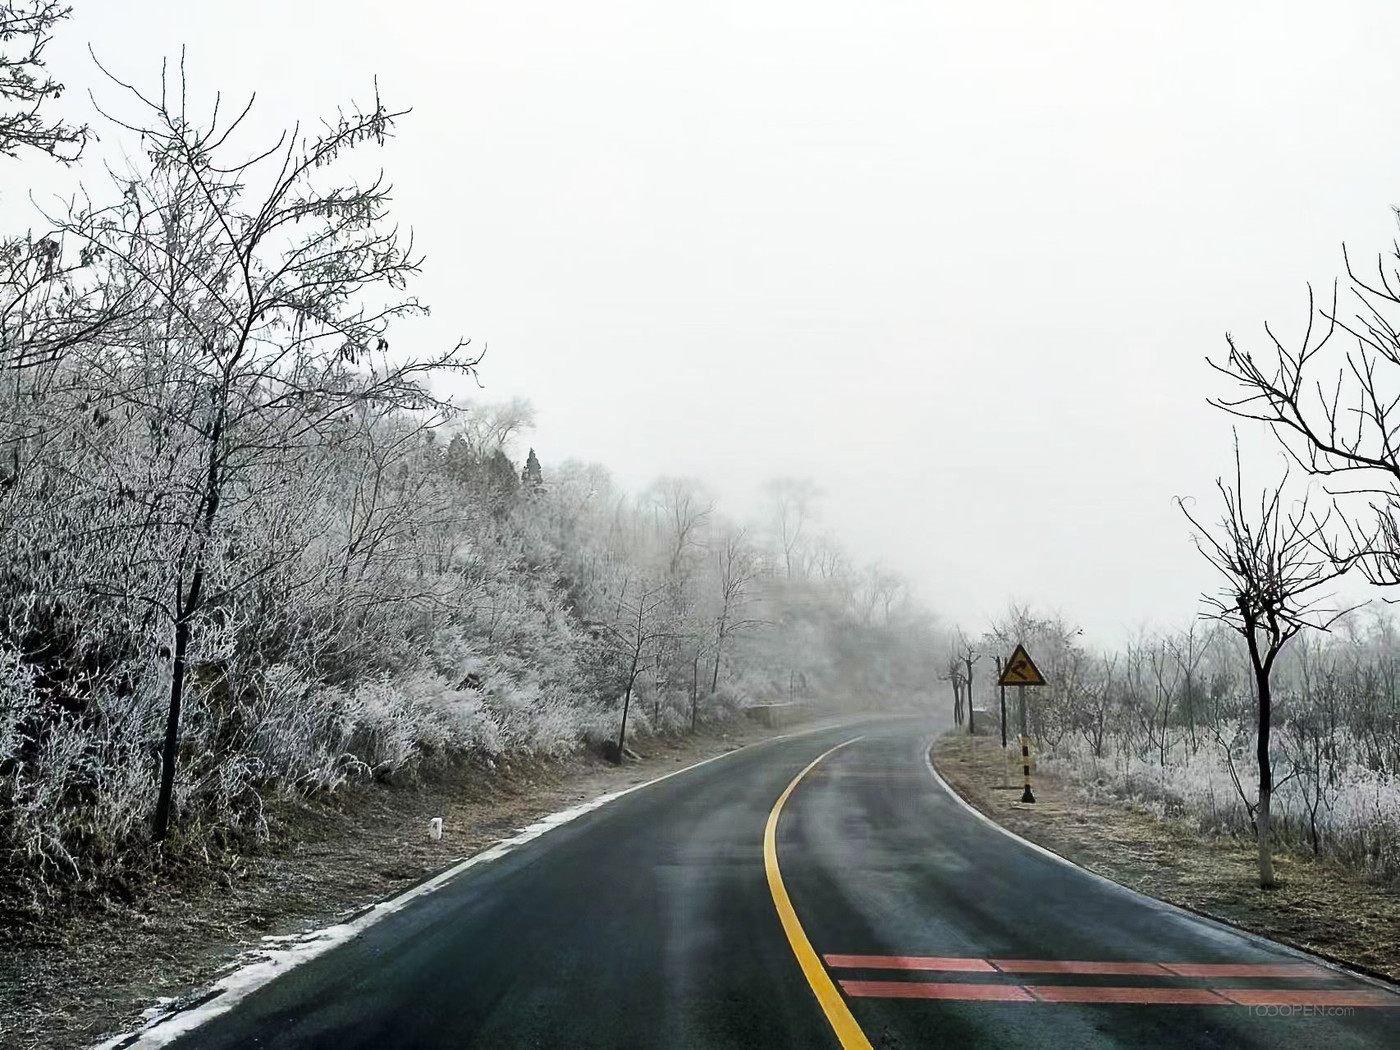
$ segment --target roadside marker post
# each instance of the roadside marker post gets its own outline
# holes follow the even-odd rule
[[[1047,683],[1022,644],[1018,643],[1012,655],[1001,669],[998,684],[1003,688],[1008,685],[1017,686],[1020,711],[1021,733],[1020,740],[1022,759],[1024,790],[1020,800],[1024,803],[1035,803],[1031,785],[1029,748],[1030,738],[1027,729],[1027,712],[1024,689],[1028,686],[1041,686]]]

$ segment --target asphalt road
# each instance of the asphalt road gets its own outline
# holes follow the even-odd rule
[[[173,1045],[185,1048],[698,1048],[885,1048],[1302,1047],[1400,1047],[1400,997],[1316,965],[1297,953],[1158,905],[1052,860],[986,826],[947,794],[924,765],[928,725],[901,719],[808,734],[758,745],[623,797],[462,876],[365,931],[364,935],[280,977]],[[765,863],[764,837],[771,822],[777,871]],[[837,749],[793,781],[826,750],[863,733],[863,738]]]

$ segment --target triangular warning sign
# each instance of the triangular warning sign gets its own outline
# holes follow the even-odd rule
[[[1003,668],[998,684],[1002,686],[1041,686],[1047,683],[1022,645],[1018,644],[1012,655]]]

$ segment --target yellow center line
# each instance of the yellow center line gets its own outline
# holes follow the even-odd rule
[[[797,786],[808,773],[832,753],[864,738],[857,737],[836,746],[816,758],[796,776],[778,798],[769,815],[764,833],[764,861],[768,884],[779,916],[791,947],[807,980],[844,1050],[872,1050],[871,1044],[857,1023],[808,939],[796,915],[783,882],[778,863],[776,845],[778,821],[784,805]]]

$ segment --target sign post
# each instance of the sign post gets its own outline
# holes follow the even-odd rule
[[[998,680],[1000,699],[1001,739],[1003,749],[1007,748],[1006,711],[1006,701],[1005,684],[1001,680],[1004,673],[1003,661],[998,656],[997,660]]]
[[[1040,686],[1047,683],[1022,645],[1018,643],[1012,655],[1001,670],[998,683],[1002,687],[1013,685],[1018,688],[1021,728],[1020,740],[1022,756],[1024,791],[1020,800],[1025,803],[1034,803],[1035,799],[1031,789],[1029,746],[1030,737],[1027,731],[1027,716],[1024,689],[1028,686]]]

